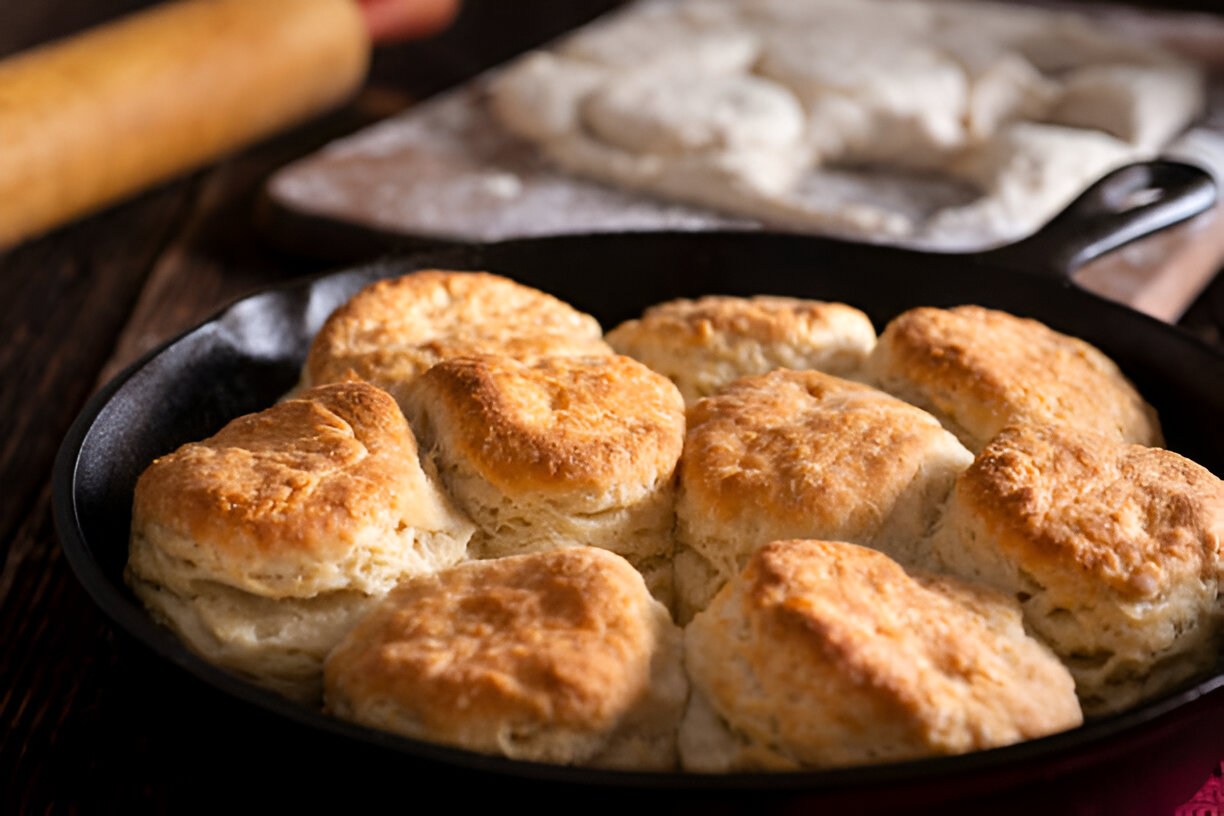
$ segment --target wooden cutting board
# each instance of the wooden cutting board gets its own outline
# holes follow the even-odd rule
[[[619,190],[563,174],[547,165],[529,146],[503,132],[486,109],[486,75],[338,142],[277,172],[267,183],[262,222],[274,239],[287,249],[347,261],[375,252],[445,241],[483,241],[563,233],[647,230],[760,229],[755,222]],[[1084,287],[1162,319],[1175,322],[1224,263],[1224,204],[1188,223],[1136,243],[1082,268],[1076,279]],[[1160,41],[1208,65],[1213,72],[1209,115],[1195,127],[1179,156],[1203,164],[1224,180],[1224,19],[1207,14],[1154,12],[1112,7],[1084,9],[1112,27]]]

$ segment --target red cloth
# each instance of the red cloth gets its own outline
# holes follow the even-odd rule
[[[1224,762],[1222,762],[1196,795],[1183,805],[1177,809],[1175,816],[1222,816],[1224,812]]]

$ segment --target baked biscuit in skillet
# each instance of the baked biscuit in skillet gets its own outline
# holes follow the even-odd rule
[[[595,318],[578,311],[550,295],[499,276],[486,273],[427,270],[369,284],[328,317],[312,343],[303,372],[303,386],[342,381],[354,376],[384,388],[401,402],[405,386],[436,362],[452,357],[483,353],[496,354],[529,361],[548,355],[595,355],[612,353],[602,340],[602,330]]]
[[[675,300],[648,308],[639,319],[627,321],[609,332],[605,339],[616,351],[636,359],[673,380],[689,405],[743,376],[764,373],[777,368],[812,369],[843,377],[855,377],[877,340],[874,329],[866,314],[845,304],[772,296],[740,297],[708,296],[693,300]]]
[[[1224,482],[1202,467],[1170,451],[1120,443],[1110,436],[1069,428],[1018,425],[1002,430],[958,481],[945,518],[932,543],[940,568],[1017,596],[1023,605],[1027,627],[1052,647],[1074,674],[1086,714],[1116,712],[1168,689],[1215,664],[1221,641],[1221,552],[1224,547]]]
[[[405,393],[405,409],[427,459],[435,464],[444,486],[478,527],[469,547],[473,557],[487,558],[583,545],[601,547],[624,556],[645,574],[653,592],[669,604],[674,506],[674,473],[684,439],[684,405],[673,383],[630,358],[620,356],[547,358],[529,364],[505,357],[485,356],[447,359],[418,378]]]
[[[1089,343],[1054,331],[1040,322],[977,306],[962,306],[950,309],[916,308],[900,315],[887,325],[866,366],[867,381],[933,413],[973,452],[980,451],[1001,428],[1013,422],[1055,423],[1099,430],[1125,442],[1156,446],[1164,443],[1156,414],[1109,358]]]
[[[747,566],[685,630],[685,663],[693,687],[678,741],[685,770],[711,772],[821,768],[901,761],[925,756],[953,754],[1009,744],[1078,726],[1083,721],[1070,675],[1047,648],[1025,634],[1017,604],[1006,595],[948,578],[907,572],[881,553],[844,542],[784,541],[766,544],[753,555]]]
[[[675,570],[678,618],[682,623],[708,602],[722,584],[738,573],[757,547],[777,539],[812,538],[849,541],[878,549],[906,564],[921,564],[926,556],[922,544],[937,520],[957,476],[973,458],[931,415],[873,388],[813,371],[777,370],[765,375],[743,378],[691,407],[678,486]]]
[[[185,445],[151,463],[135,487],[127,582],[152,613],[206,659],[305,703],[319,699],[323,658],[353,623],[401,578],[451,565],[462,557],[473,525],[449,503],[420,465],[413,435],[391,396],[366,383],[347,383],[319,387],[258,413],[237,418],[209,439]]]
[[[644,770],[670,770],[676,767],[676,730],[688,689],[680,658],[681,636],[665,608],[650,596],[639,573],[622,558],[603,550],[583,547],[466,563],[438,573],[412,578],[392,591],[378,609],[354,628],[329,656],[325,670],[327,710],[341,717],[408,736],[523,760]]]

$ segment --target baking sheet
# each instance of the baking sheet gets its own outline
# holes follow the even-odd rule
[[[758,222],[609,187],[556,171],[528,144],[502,130],[486,104],[488,84],[496,69],[462,86],[331,145],[275,174],[267,184],[268,199],[278,211],[414,237],[467,242],[570,233],[657,230],[763,229]],[[1224,219],[1218,211],[1174,235],[1137,245],[1086,274],[1087,285],[1100,293],[1170,321],[1182,313],[1224,260]],[[1133,9],[1069,6],[1095,16],[1104,25],[1136,37],[1155,40],[1199,60],[1214,60],[1207,116],[1165,153],[1197,163],[1224,178],[1224,20],[1203,14],[1150,12]],[[948,179],[821,167],[807,178],[800,193],[819,197],[824,206],[865,201],[922,221],[937,209],[970,203],[978,194],[966,185]],[[1024,233],[983,229],[971,232],[889,239],[898,245],[927,250],[974,251],[1013,241]],[[883,236],[841,233],[856,240],[885,240]]]

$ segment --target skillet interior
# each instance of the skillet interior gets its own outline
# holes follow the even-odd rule
[[[715,777],[634,774],[551,767],[478,756],[381,733],[333,720],[239,681],[197,658],[149,619],[122,583],[134,480],[153,457],[210,434],[238,414],[265,408],[294,383],[311,337],[330,311],[369,280],[429,267],[488,269],[544,289],[595,315],[607,329],[662,299],[714,293],[739,294],[775,293],[844,301],[867,311],[878,327],[909,306],[977,303],[1036,318],[1097,345],[1115,359],[1160,412],[1170,446],[1221,474],[1224,464],[1224,358],[1170,327],[1054,280],[1006,270],[989,255],[943,256],[815,238],[748,233],[718,234],[654,233],[546,238],[446,250],[382,262],[249,297],[139,361],[94,397],[64,442],[54,476],[56,519],[70,564],[98,604],[126,633],[215,688],[316,731],[353,740],[428,764],[495,772],[506,782],[647,789],[682,795],[801,795],[824,804],[853,801],[859,810],[976,791],[988,794],[1025,782],[1064,776],[1068,787],[1105,774],[1125,774],[1126,762],[1141,762],[1149,772],[1161,761],[1187,774],[1188,796],[1218,762],[1224,715],[1224,668],[1173,695],[1063,734],[970,755],[890,765],[778,776],[734,775]]]

